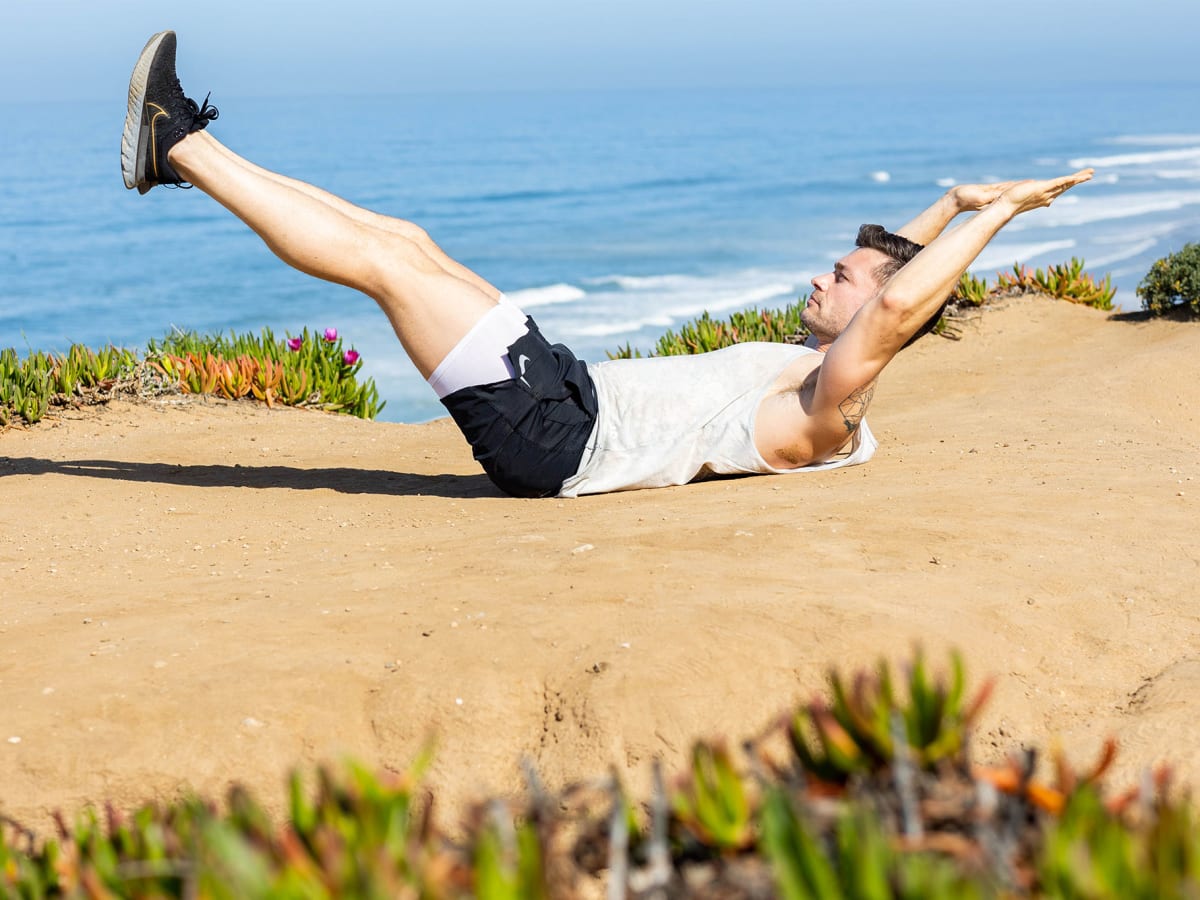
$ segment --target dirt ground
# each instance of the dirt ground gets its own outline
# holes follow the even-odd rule
[[[675,770],[696,736],[748,737],[795,701],[822,690],[826,669],[904,659],[918,642],[939,666],[952,646],[963,650],[973,682],[1000,676],[976,746],[981,757],[1056,741],[1083,764],[1108,734],[1120,739],[1117,783],[1131,783],[1148,764],[1169,759],[1192,782],[1200,772],[1200,325],[1112,320],[1097,312],[1040,298],[1017,300],[969,325],[961,342],[925,339],[885,372],[868,418],[882,445],[871,464],[832,472],[728,480],[575,500],[511,500],[493,490],[448,420],[407,426],[223,402],[113,405],[0,435],[0,811],[43,830],[52,810],[112,800],[123,807],[193,789],[216,796],[238,780],[280,809],[287,770],[350,756],[377,767],[404,768],[431,734],[438,747],[430,782],[449,807],[485,792],[520,790],[520,758],[530,757],[551,786],[618,766],[642,793],[653,756]]]

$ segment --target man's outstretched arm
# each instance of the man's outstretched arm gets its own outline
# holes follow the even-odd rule
[[[858,312],[843,333],[831,345],[821,366],[813,401],[817,419],[834,418],[840,403],[870,385],[908,339],[939,309],[961,275],[998,231],[1018,214],[1048,205],[1065,191],[1092,178],[1092,169],[1085,169],[1058,179],[1014,182],[971,219],[937,237],[900,270]]]

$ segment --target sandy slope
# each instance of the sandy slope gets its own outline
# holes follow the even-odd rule
[[[110,798],[126,805],[192,788],[215,793],[239,778],[276,803],[289,767],[349,754],[376,765],[403,767],[428,733],[440,737],[433,781],[452,802],[479,791],[517,789],[521,755],[531,756],[551,784],[623,764],[640,791],[653,755],[675,767],[695,735],[748,736],[793,700],[819,689],[827,666],[903,657],[918,640],[940,661],[949,645],[965,650],[973,676],[1001,676],[979,745],[984,755],[1058,737],[1081,762],[1109,732],[1121,737],[1123,782],[1153,761],[1170,757],[1194,781],[1200,762],[1200,326],[1173,322],[1115,323],[1092,311],[1037,298],[990,313],[958,343],[930,339],[898,359],[881,384],[870,418],[883,446],[872,464],[834,473],[734,480],[572,501],[504,499],[492,489],[447,421],[412,427],[229,404],[123,405],[0,436],[0,810],[43,828],[50,810]]]

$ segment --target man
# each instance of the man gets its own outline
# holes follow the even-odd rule
[[[816,278],[802,319],[811,332],[808,346],[749,342],[704,355],[613,361],[588,368],[561,345],[549,345],[532,322],[487,281],[445,255],[420,227],[367,211],[312,186],[262,169],[229,151],[203,129],[218,116],[215,108],[186,98],[175,74],[176,35],[168,30],[149,39],[132,73],[122,150],[124,184],[143,193],[155,185],[190,183],[218,201],[252,228],[285,263],[316,277],[355,288],[372,297],[388,317],[405,350],[457,422],[486,472],[501,489],[516,496],[563,496],[680,484],[708,475],[811,471],[867,461],[877,445],[864,420],[878,374],[901,348],[933,325],[960,275],[1001,227],[1020,213],[1048,204],[1067,189],[1092,177],[1090,169],[1052,180],[957,187],[895,234],[864,225],[855,250],[837,262],[833,272]],[[953,217],[972,209],[980,212],[957,229],[942,233]]]

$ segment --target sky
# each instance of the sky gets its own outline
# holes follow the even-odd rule
[[[403,0],[240,0],[4,0],[0,5],[0,102],[106,99],[123,91],[136,56],[151,33],[170,27],[180,34],[179,71],[186,86],[196,78],[217,95],[276,96],[506,90],[855,85],[877,80],[890,89],[910,83],[1188,83],[1200,84],[1193,48],[1200,26],[1198,0],[1144,0],[1114,4],[1068,0],[1015,0],[987,4],[966,0],[864,0],[813,3],[805,0],[455,0],[416,3]]]

